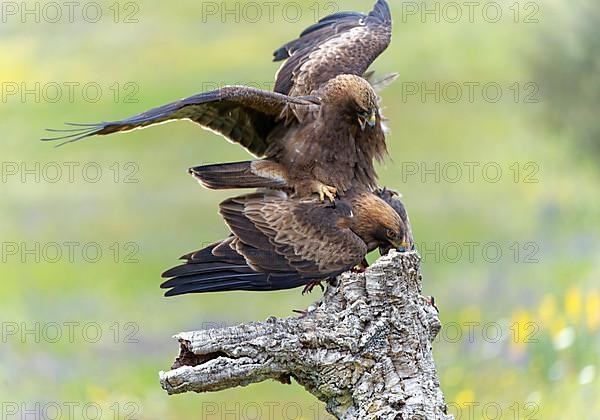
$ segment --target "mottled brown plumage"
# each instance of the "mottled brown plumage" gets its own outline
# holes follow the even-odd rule
[[[221,204],[220,211],[231,231],[231,236],[202,250],[184,256],[185,264],[165,272],[162,277],[169,278],[162,286],[169,296],[192,293],[233,290],[276,290],[292,288],[331,278],[361,263],[368,252],[377,248],[387,249],[404,245],[406,232],[403,222],[396,212],[385,202],[370,192],[352,190],[345,198],[334,203],[321,203],[315,199],[292,199],[282,192],[255,193],[227,200]]]
[[[321,103],[317,114],[298,127],[292,135],[286,135],[281,141],[273,142],[267,152],[267,158],[287,169],[282,172],[287,183],[302,197],[316,190],[314,181],[334,187],[341,196],[355,184],[371,189],[376,188],[377,180],[373,160],[382,160],[386,153],[385,137],[378,109],[377,96],[368,82],[360,77],[351,75],[340,75],[329,81],[315,93]]]
[[[338,13],[327,17],[303,32],[301,36],[276,52],[276,60],[287,60],[278,73],[275,92],[240,86],[231,86],[197,95],[153,109],[123,120],[85,125],[80,124],[63,136],[46,140],[62,140],[67,143],[91,136],[124,132],[174,120],[188,119],[241,145],[263,161],[209,166],[195,172],[195,176],[209,188],[217,189],[257,187],[284,188],[303,198],[313,193],[333,199],[336,192],[342,197],[353,185],[371,190],[377,186],[373,160],[384,158],[386,149],[377,96],[369,82],[362,77],[370,64],[389,44],[391,35],[391,16],[387,2],[379,0],[369,15],[357,13]]]
[[[341,74],[363,76],[371,64],[390,44],[392,32],[392,21],[390,8],[385,0],[378,0],[373,9],[368,15],[356,12],[341,12],[328,16],[303,31],[299,37],[274,52],[274,61],[286,60],[277,73],[275,91],[294,96],[314,94],[323,84]]]

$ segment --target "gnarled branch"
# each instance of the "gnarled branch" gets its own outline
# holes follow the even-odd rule
[[[432,355],[431,345],[441,326],[436,309],[421,295],[420,258],[416,252],[402,254],[392,251],[362,273],[344,273],[337,280],[337,285],[329,285],[323,297],[310,308],[308,315],[282,319],[270,318],[260,323],[250,323],[228,328],[182,333],[176,336],[180,344],[180,354],[170,371],[160,373],[161,385],[169,394],[216,391],[272,379],[287,383],[293,378],[319,399],[325,402],[329,412],[340,419],[450,419],[438,381]]]

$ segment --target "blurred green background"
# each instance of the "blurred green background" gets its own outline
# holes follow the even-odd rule
[[[168,2],[75,3],[71,17],[64,3],[3,2],[0,29],[2,176],[0,187],[1,288],[0,399],[3,415],[33,409],[53,419],[59,409],[65,419],[73,406],[74,418],[205,419],[246,418],[326,418],[324,406],[296,384],[265,383],[211,394],[168,397],[159,387],[157,371],[170,367],[178,348],[170,336],[181,331],[291,315],[291,310],[305,307],[318,296],[301,296],[300,290],[271,293],[226,293],[164,299],[158,287],[161,272],[175,264],[178,256],[228,234],[216,211],[218,202],[232,194],[204,191],[186,173],[186,168],[204,163],[247,159],[245,151],[185,121],[111,137],[90,139],[58,149],[38,141],[46,127],[60,128],[65,121],[90,122],[118,119],[219,85],[243,83],[270,89],[277,65],[271,62],[271,52],[318,18],[336,10],[370,10],[373,1],[309,2]],[[444,327],[434,346],[439,376],[451,412],[461,418],[600,419],[600,337],[600,202],[598,161],[600,146],[600,12],[594,1],[476,3],[472,17],[463,2],[392,2],[395,21],[393,44],[373,67],[380,72],[398,71],[401,77],[381,94],[391,130],[388,141],[392,158],[380,169],[381,183],[403,192],[423,260],[424,294],[435,295]]]

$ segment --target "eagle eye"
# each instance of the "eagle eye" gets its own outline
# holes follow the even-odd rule
[[[396,232],[395,232],[391,229],[386,229],[386,237],[390,240],[394,240],[397,236]]]

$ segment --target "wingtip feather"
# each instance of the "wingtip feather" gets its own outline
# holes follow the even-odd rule
[[[278,62],[286,59],[290,57],[289,51],[284,47],[282,47],[278,49],[273,53],[274,58],[273,59],[274,62]]]
[[[392,19],[391,12],[391,8],[386,0],[378,0],[374,7],[373,11],[368,16],[376,17],[384,22],[389,23]]]

